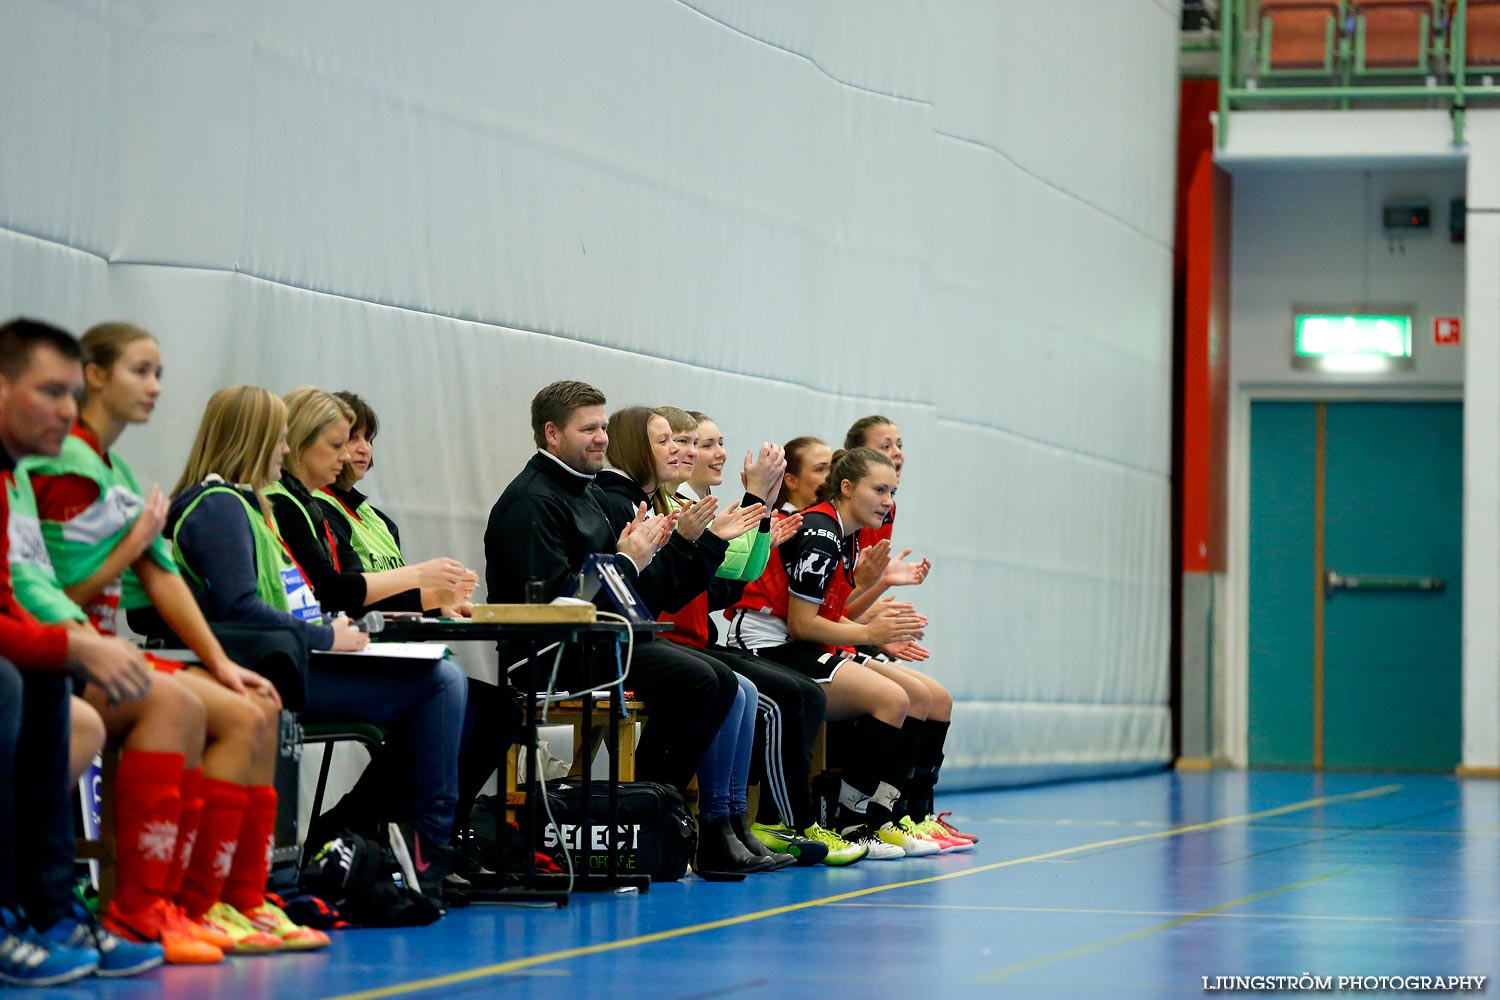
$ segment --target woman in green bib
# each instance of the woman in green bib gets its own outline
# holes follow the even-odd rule
[[[374,465],[373,443],[379,428],[379,417],[368,402],[353,392],[342,391],[331,394],[346,406],[352,415],[350,431],[347,441],[348,459],[334,482],[313,494],[321,503],[333,536],[341,566],[357,564],[365,570],[393,569],[405,565],[398,526],[384,511],[374,506],[357,487]],[[454,596],[457,600],[447,605],[434,605],[424,609],[414,593],[398,595],[376,605],[381,610],[406,611],[436,610],[441,617],[470,617],[473,607],[468,599],[478,575],[471,572]]]
[[[265,490],[284,539],[311,585],[320,606],[326,610],[357,616],[398,595],[403,606],[435,608],[456,603],[459,588],[476,580],[476,576],[452,558],[437,558],[409,566],[397,558],[391,566],[343,565],[324,505],[313,501],[314,493],[334,483],[349,458],[348,443],[353,414],[343,402],[315,387],[303,385],[282,397],[288,408],[288,447],[279,479]]]
[[[293,441],[294,453],[300,443],[303,460],[297,463],[299,483],[317,499],[310,521],[316,535],[329,538],[328,550],[334,563],[343,574],[388,573],[406,568],[396,524],[355,488],[373,465],[373,440],[379,425],[375,411],[363,398],[348,392],[330,394],[349,416],[349,422],[333,421],[330,402],[314,391],[297,390],[287,396],[293,426],[304,427],[303,440]],[[494,684],[469,677],[467,691],[467,714],[459,763],[459,802],[455,830],[464,833],[471,803],[496,769],[496,745],[508,745],[520,731],[523,717],[518,703]],[[374,603],[376,610],[420,612],[424,610],[445,617],[468,617],[473,611],[467,597],[478,576],[467,570],[456,592],[407,591]],[[367,822],[372,804],[353,793],[335,807],[326,825],[359,827]],[[330,474],[317,460],[317,437],[331,431],[335,440],[344,439],[347,459],[330,483],[322,480]],[[304,419],[302,411],[320,411],[333,426],[319,426],[317,419]],[[363,788],[379,788],[379,778],[372,776],[361,783]],[[323,553],[309,553],[308,559],[320,559]]]
[[[142,490],[128,465],[112,450],[129,426],[149,421],[159,396],[162,367],[160,346],[146,330],[127,323],[104,323],[82,336],[85,391],[74,426],[58,455],[26,458],[17,474],[33,498],[49,565],[29,564],[15,574],[18,596],[48,621],[84,612],[93,628],[110,636],[119,632],[122,611],[152,607],[198,658],[201,667],[156,659],[160,684],[185,689],[193,708],[167,708],[160,714],[197,720],[203,753],[169,769],[167,754],[141,754],[141,748],[159,748],[145,732],[171,723],[106,701],[100,692],[88,692],[113,734],[124,739],[120,771],[133,777],[116,798],[135,809],[147,801],[162,804],[135,825],[158,832],[175,822],[177,854],[164,880],[153,881],[148,865],[121,865],[116,894],[104,920],[128,936],[162,940],[169,961],[199,961],[213,953],[184,946],[173,936],[183,928],[162,917],[179,904],[188,917],[219,932],[210,943],[225,951],[254,952],[325,947],[327,935],[291,923],[264,895],[268,852],[274,833],[277,797],[273,784],[281,705],[268,680],[231,662],[180,577],[168,543],[160,536],[168,505],[158,489]],[[123,820],[127,810],[117,809],[117,841],[125,852],[150,839]],[[144,760],[151,768],[150,782],[134,776]],[[195,853],[194,843],[217,845]]]
[[[368,638],[351,628],[346,617],[326,619],[304,569],[279,532],[280,524],[263,493],[280,478],[282,459],[287,453],[287,404],[266,390],[245,385],[221,389],[209,401],[184,473],[174,489],[166,526],[176,557],[210,621],[280,624],[303,629],[313,650],[361,650]],[[314,654],[309,672],[304,717],[310,721],[359,719],[387,729],[386,759],[393,762],[391,779],[374,791],[398,813],[414,815],[417,863],[423,890],[438,889],[450,859],[449,842],[457,797],[457,757],[465,709],[465,676],[452,660],[394,662],[377,656],[332,657]]]

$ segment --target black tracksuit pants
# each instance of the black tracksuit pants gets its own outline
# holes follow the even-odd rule
[[[810,679],[769,660],[741,651],[710,647],[703,651],[752,681],[759,690],[756,738],[756,759],[763,762],[759,817],[768,822],[783,822],[799,832],[816,823],[817,815],[810,789],[810,757],[826,708],[826,697],[820,685]]]
[[[702,652],[665,640],[657,639],[635,645],[633,663],[623,687],[643,702],[647,717],[636,752],[636,779],[671,785],[684,792],[695,774],[700,757],[713,740],[733,704],[739,688],[731,668]]]

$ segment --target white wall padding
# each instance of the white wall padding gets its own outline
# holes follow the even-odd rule
[[[487,508],[530,453],[527,403],[545,381],[573,376],[599,383],[614,404],[670,402],[715,413],[735,450],[811,432],[836,442],[852,419],[878,410],[900,421],[909,457],[896,541],[934,559],[933,578],[912,595],[931,618],[932,669],[959,697],[946,782],[1003,780],[1007,768],[1115,769],[1167,759],[1170,292],[1178,15],[1167,0],[828,0],[638,0],[620,3],[319,1],[7,0],[0,24],[0,315],[30,313],[79,329],[104,318],[131,318],[155,330],[164,346],[167,392],[150,429],[130,431],[121,448],[145,480],[175,481],[205,398],[226,382],[357,389],[383,418],[371,491],[402,526],[409,557],[451,553],[478,567]],[[470,670],[492,672],[487,653],[468,650]]]

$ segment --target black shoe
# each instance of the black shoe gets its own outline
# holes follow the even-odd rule
[[[471,828],[456,832],[452,842],[456,852],[452,872],[458,876],[470,876],[474,875],[487,876],[495,874],[485,864],[482,849],[475,831]]]
[[[704,879],[714,881],[740,881],[747,874],[769,868],[771,860],[752,854],[736,836],[728,818],[700,822],[700,838],[694,870]]]
[[[347,806],[347,796],[332,808],[309,821],[307,833],[303,841],[303,865],[307,863],[328,843],[347,830],[369,839],[385,841],[384,823]]]
[[[791,854],[774,851],[766,847],[750,830],[744,816],[740,815],[733,815],[729,818],[731,827],[736,837],[749,852],[757,857],[770,859],[770,864],[760,871],[775,871],[791,866],[797,862],[797,857]]]
[[[469,891],[474,888],[472,883],[465,877],[455,872],[451,872],[442,880],[441,893],[443,903],[446,907],[457,908],[467,907],[470,902]]]

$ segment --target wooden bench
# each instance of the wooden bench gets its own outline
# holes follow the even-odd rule
[[[538,725],[570,725],[573,731],[573,754],[569,778],[581,777],[583,766],[591,766],[607,735],[609,700],[589,698],[574,698],[549,705],[545,724],[539,718]],[[617,745],[614,750],[620,782],[635,781],[636,724],[645,721],[644,703],[634,699],[624,701],[624,714],[619,720]],[[526,798],[524,791],[519,790],[517,778],[519,758],[525,749],[519,745],[511,748],[507,757],[506,800],[508,807],[524,805]],[[584,749],[582,723],[585,711],[589,712],[590,729],[590,746]]]

